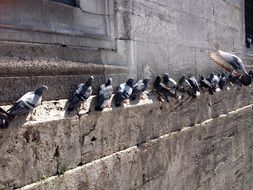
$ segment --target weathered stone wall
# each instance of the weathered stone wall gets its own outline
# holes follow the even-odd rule
[[[182,73],[188,74],[190,73],[198,75],[203,74],[207,75],[212,71],[217,71],[221,69],[209,60],[208,51],[220,49],[235,52],[243,57],[244,53],[243,0],[232,0],[234,1],[222,0],[208,1],[202,0],[114,0],[114,13],[110,18],[114,24],[113,36],[115,37],[116,50],[92,49],[88,49],[84,47],[75,47],[54,45],[19,43],[0,42],[0,67],[3,72],[0,73],[3,80],[8,82],[0,82],[0,89],[6,89],[6,85],[15,87],[18,94],[15,95],[8,90],[9,97],[4,93],[0,93],[0,102],[12,102],[29,89],[33,89],[42,84],[48,85],[52,89],[44,99],[50,100],[68,97],[71,91],[75,88],[77,84],[87,79],[87,75],[93,74],[97,76],[97,80],[96,87],[109,76],[113,77],[115,86],[122,82],[129,76],[136,78],[150,77],[152,79],[158,74],[165,72],[169,72],[174,78],[178,79]],[[119,73],[117,68],[113,69],[109,72],[98,71],[95,65],[92,69],[85,69],[87,63],[97,64],[102,67],[106,65],[110,65],[124,67],[124,71]],[[248,66],[252,65],[252,56],[249,55],[246,62]],[[77,68],[69,74],[62,74],[71,67]],[[26,73],[34,68],[36,72]],[[19,68],[23,68],[25,72],[21,72]],[[1,73],[9,73],[9,76],[4,75]],[[16,35],[22,35],[17,32]],[[52,72],[52,67],[55,72]]]
[[[151,94],[149,99],[136,105],[130,105],[124,108],[117,108],[109,109],[101,113],[93,112],[77,117],[75,113],[67,116],[64,110],[66,100],[46,102],[37,110],[34,117],[37,122],[25,122],[25,118],[21,118],[11,124],[11,128],[0,131],[1,154],[0,161],[0,189],[8,189],[24,187],[23,189],[84,189],[134,189],[209,189],[233,189],[232,186],[243,185],[245,189],[250,189],[253,185],[250,179],[252,172],[252,143],[251,138],[253,126],[252,88],[233,89],[228,92],[217,93],[213,96],[203,95],[197,99],[185,99],[182,104],[176,101],[166,104],[162,104]],[[82,106],[87,105],[94,100],[92,99]]]
[[[216,0],[212,1],[200,0],[115,0],[114,14],[116,50],[92,49],[54,45],[0,42],[0,90],[0,99],[1,105],[14,101],[27,91],[35,88],[43,83],[49,86],[50,91],[45,97],[46,102],[35,111],[36,122],[28,122],[22,117],[11,123],[11,128],[0,130],[0,189],[6,190],[13,189],[67,189],[71,190],[92,189],[160,189],[191,190],[222,189],[229,190],[238,189],[249,190],[253,189],[252,172],[253,143],[252,139],[253,129],[253,94],[252,87],[239,89],[234,87],[230,91],[217,93],[213,96],[203,95],[197,99],[184,100],[183,105],[176,101],[162,105],[151,93],[149,100],[118,109],[113,108],[101,113],[93,112],[87,114],[85,108],[82,116],[64,113],[66,99],[78,83],[83,81],[91,74],[96,76],[95,88],[109,76],[113,77],[115,86],[130,76],[135,78],[150,77],[167,72],[177,79],[182,73],[203,74],[221,70],[208,59],[208,51],[222,49],[226,51],[233,51],[245,58],[247,66],[252,68],[252,55],[244,56],[243,7],[243,0]],[[95,99],[91,98],[83,107],[94,104]]]
[[[102,52],[103,63],[113,63],[120,61],[129,67],[132,75],[140,78],[154,75],[168,71],[173,77],[178,78],[183,73],[203,74],[207,74],[211,71],[217,71],[217,67],[208,59],[208,51],[220,49],[227,51],[232,51],[241,54],[244,48],[243,13],[243,0],[237,0],[233,1],[221,0],[210,1],[200,0],[116,0],[115,10],[116,20],[117,53]]]

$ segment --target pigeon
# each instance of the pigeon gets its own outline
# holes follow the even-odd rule
[[[126,83],[121,84],[118,89],[115,95],[115,105],[116,107],[120,107],[122,103],[127,101],[130,97],[132,93],[133,90],[134,80],[133,78],[129,78]]]
[[[21,98],[17,100],[14,104],[7,112],[11,120],[12,119],[16,117],[16,116],[23,115],[31,113],[34,109],[40,105],[41,105],[42,100],[42,96],[45,91],[48,91],[48,87],[44,85],[43,85],[36,90],[31,92],[28,92],[21,97]]]
[[[9,115],[6,111],[1,108],[0,109],[0,128],[7,128],[9,125],[9,119],[10,121]]]
[[[109,78],[106,83],[100,86],[100,89],[98,97],[97,106],[94,108],[98,111],[102,111],[105,107],[111,107],[111,104],[110,106],[109,101],[112,96],[113,91],[112,82],[112,78]]]
[[[76,90],[71,98],[69,102],[69,105],[67,109],[70,112],[77,108],[81,103],[81,102],[85,101],[91,96],[92,92],[92,83],[94,79],[93,75],[92,77],[91,75],[88,80],[87,80],[85,84],[83,83],[79,84]]]
[[[205,92],[205,89],[208,89],[208,91],[210,94],[214,94],[215,89],[213,87],[208,80],[203,77],[205,76],[201,76],[200,80],[199,84],[200,82],[200,86]]]
[[[186,93],[190,96],[194,98],[196,97],[193,88],[188,80],[187,80],[185,75],[182,75],[182,76],[178,83],[178,91],[181,93]]]
[[[179,91],[180,91],[184,93],[188,91],[191,87],[191,86],[188,80],[187,80],[185,75],[182,75],[181,79],[179,80],[178,85]]]
[[[169,88],[173,90],[176,90],[178,88],[177,83],[174,79],[170,78],[168,73],[165,73],[163,76],[163,83]]]
[[[195,77],[196,76],[190,76],[188,80],[188,81],[190,84],[192,88],[190,88],[188,92],[190,96],[194,97],[195,98],[200,95],[200,88],[198,82]]]
[[[147,90],[149,79],[145,79],[143,80],[139,80],[133,87],[133,91],[131,96],[131,100],[135,100],[139,98],[144,99],[143,96],[143,92]]]
[[[228,90],[227,82],[227,78],[224,72],[220,73],[222,74],[218,74],[219,80],[219,84],[218,82],[219,87],[222,91],[224,89]]]
[[[236,55],[219,50],[218,52],[213,52],[209,53],[209,55],[213,61],[219,65],[227,71],[231,73],[232,77],[238,78],[241,83],[242,84],[246,86],[250,85],[252,81],[252,79],[247,72],[244,65],[242,60],[237,56]]]
[[[230,74],[228,77],[228,79],[227,79],[230,85],[233,86],[233,84],[238,85],[236,86],[242,87],[243,85],[239,79],[239,78],[234,76]]]
[[[170,90],[174,95],[173,97],[177,99],[181,99],[181,95],[180,97],[177,92],[178,87],[177,83],[174,79],[170,78],[168,73],[165,73],[163,76],[163,82],[166,87],[170,89]]]
[[[206,80],[209,81],[215,92],[220,91],[219,84],[219,82],[220,78],[216,75],[212,73],[211,73],[208,79]]]
[[[161,101],[163,101],[164,98],[168,103],[170,100],[170,98],[174,98],[175,97],[174,93],[170,92],[172,91],[162,83],[162,79],[160,75],[158,75],[155,80],[154,85],[155,92],[158,94],[158,99]]]

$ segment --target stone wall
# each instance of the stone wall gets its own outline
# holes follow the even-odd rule
[[[96,49],[89,47],[77,47],[65,45],[55,45],[14,42],[4,41],[0,43],[0,67],[3,72],[0,73],[3,80],[8,82],[0,82],[0,89],[6,89],[6,84],[13,86],[18,94],[14,95],[10,91],[0,94],[0,102],[3,103],[11,102],[15,100],[26,91],[37,87],[43,83],[52,89],[44,99],[49,100],[63,98],[67,98],[77,84],[84,81],[91,74],[97,75],[97,82],[94,86],[96,87],[108,77],[113,77],[115,86],[124,81],[130,76],[138,79],[149,76],[152,80],[158,73],[169,72],[174,78],[178,79],[183,73],[188,74],[190,73],[198,75],[202,74],[207,75],[212,71],[216,71],[221,70],[213,62],[209,60],[208,51],[220,49],[235,52],[244,58],[245,50],[244,46],[243,7],[243,0],[237,0],[230,1],[218,0],[213,1],[197,0],[116,0],[109,6],[114,8],[114,12],[109,19],[114,25],[113,36],[116,45],[115,50],[107,49]],[[252,55],[248,51],[246,59],[247,67],[252,67]],[[108,72],[103,71],[105,65],[111,65],[115,67]],[[16,38],[20,37],[22,40],[22,36],[19,32],[15,32]],[[102,70],[98,71],[96,65],[102,66]],[[32,67],[35,71],[28,75]],[[65,70],[71,70],[70,74],[66,74]],[[5,76],[1,73],[8,73],[11,75]],[[92,69],[86,64],[93,64]]]
[[[46,102],[37,110],[34,117],[36,121],[26,122],[25,118],[21,118],[12,123],[9,129],[1,130],[0,141],[1,145],[0,149],[2,153],[0,164],[1,173],[0,178],[0,189],[10,189],[14,188],[33,189],[137,189],[234,189],[238,186],[244,186],[238,189],[251,189],[253,185],[251,180],[252,174],[252,141],[253,111],[252,88],[232,89],[228,92],[221,92],[211,96],[205,93],[196,99],[185,98],[182,103],[175,101],[163,104],[157,101],[155,95],[150,94],[149,99],[126,107],[109,109],[101,113],[95,112],[87,113],[66,115],[64,108],[66,100]],[[87,107],[94,98],[82,106]]]
[[[185,99],[182,103],[175,101],[164,105],[151,93],[148,100],[134,103],[126,107],[109,109],[102,113],[94,112],[94,96],[88,102],[82,105],[83,110],[81,114],[65,114],[66,99],[79,82],[83,82],[91,74],[96,76],[95,89],[108,77],[113,77],[115,86],[130,76],[137,78],[148,77],[153,78],[158,74],[168,72],[177,79],[184,73],[199,75],[221,70],[208,57],[208,51],[220,49],[235,52],[246,59],[247,68],[252,68],[252,55],[245,55],[243,24],[243,0],[216,0],[212,1],[200,0],[114,0],[114,7],[114,32],[116,48],[111,50],[66,46],[0,41],[0,90],[0,104],[7,108],[9,103],[14,101],[24,93],[42,84],[48,85],[50,91],[45,97],[45,102],[36,110],[35,117],[36,121],[27,122],[25,118],[20,118],[11,123],[10,128],[0,130],[0,189],[30,189],[67,189],[71,190],[92,189],[160,189],[191,190],[222,189],[229,190],[238,189],[249,190],[253,189],[252,153],[253,113],[252,86],[245,88],[233,88],[229,91],[217,93],[212,96],[205,94],[196,99]],[[90,104],[92,112],[87,113]]]
[[[103,63],[114,63],[119,61],[129,66],[132,76],[140,78],[150,76],[154,77],[157,73],[170,72],[173,77],[177,78],[183,73],[203,74],[207,74],[211,71],[216,71],[219,69],[208,59],[208,51],[220,49],[227,51],[232,51],[241,54],[244,50],[243,11],[243,0],[237,0],[233,1],[221,0],[210,1],[200,0],[132,0],[128,1],[124,0],[116,0],[115,10],[116,18],[116,35],[117,53],[102,52]],[[125,54],[126,51],[129,55],[119,57],[119,55]]]

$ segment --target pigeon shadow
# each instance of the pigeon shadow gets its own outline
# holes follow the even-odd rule
[[[89,112],[86,113],[93,112],[95,112],[93,111],[97,112],[95,108],[96,108],[98,99],[98,96],[93,96],[95,97],[92,97],[91,101],[89,103]]]
[[[129,104],[131,105],[135,105],[140,103],[140,97],[139,97],[135,99],[134,100],[130,98],[129,99]]]
[[[16,127],[20,127],[24,124],[33,120],[28,120],[29,112],[28,114],[16,116],[15,118],[9,120],[9,124],[8,128]]]
[[[68,111],[69,103],[70,105],[70,100],[69,100],[65,103],[64,108],[64,112],[65,110],[64,117],[72,117],[77,115],[78,111],[76,110],[80,109],[81,104],[78,105],[77,108],[72,111]]]

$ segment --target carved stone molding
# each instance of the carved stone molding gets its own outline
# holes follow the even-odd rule
[[[2,0],[0,3],[0,39],[8,41],[30,42],[37,43],[56,44],[76,46],[82,46],[94,48],[99,48],[114,49],[115,45],[114,39],[113,26],[114,19],[113,18],[113,0],[92,0],[94,1],[82,0],[79,1],[80,7],[75,7],[51,1],[43,0]]]
[[[35,60],[31,61],[27,60],[16,60],[12,59],[11,62],[8,58],[0,61],[0,77],[17,77],[40,76],[50,76],[73,75],[91,75],[118,74],[127,73],[128,69],[126,67],[109,65],[98,64],[88,63],[81,63],[68,61],[56,60],[49,60],[51,61],[43,60]]]

